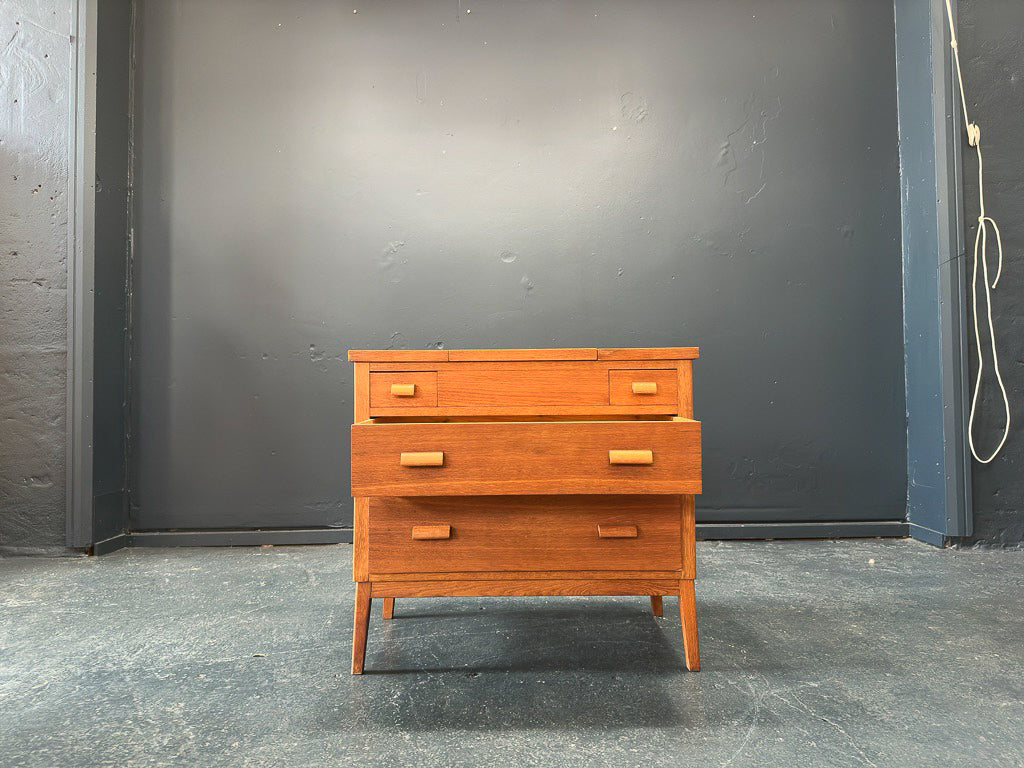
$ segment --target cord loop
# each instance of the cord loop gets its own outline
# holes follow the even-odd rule
[[[1011,418],[1009,398],[1000,372],[992,310],[992,291],[998,284],[1001,274],[1003,259],[1003,250],[999,228],[993,218],[985,214],[983,163],[980,126],[969,119],[951,2],[946,0],[947,15],[959,86],[965,124],[969,144],[977,150],[978,168],[979,210],[977,231],[974,246],[974,256],[972,280],[972,312],[975,344],[978,360],[978,367],[972,395],[968,424],[968,442],[972,456],[980,463],[987,464],[993,461],[1006,443],[1011,427]],[[978,453],[974,443],[973,430],[985,363],[978,319],[978,273],[979,263],[982,268],[987,320],[994,373],[1004,404],[1005,421],[1001,439],[992,454],[983,459]],[[988,231],[990,225],[995,235],[998,257],[998,265],[995,278],[990,284],[987,257]]]

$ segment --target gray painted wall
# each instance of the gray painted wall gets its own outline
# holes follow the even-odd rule
[[[1011,402],[1015,426],[1001,455],[990,465],[973,464],[973,487],[976,542],[991,545],[1018,545],[1024,541],[1024,441],[1020,427],[1024,422],[1024,275],[1024,157],[1020,150],[1024,137],[1024,88],[1024,5],[1018,0],[959,0],[959,41],[971,119],[981,125],[986,179],[986,210],[1000,225],[1004,247],[1004,269],[993,303],[1001,367]],[[998,390],[990,378],[986,383],[975,434],[980,451],[987,456],[1000,437],[1003,424],[1003,406]],[[964,180],[968,249],[973,250],[977,212],[976,156],[971,148],[964,147]],[[970,377],[973,383],[977,361],[972,349]],[[989,254],[995,267],[994,249]]]
[[[49,553],[63,551],[65,528],[67,293],[68,152],[71,3],[40,0],[5,0],[0,18],[0,184],[0,494],[0,552]]]
[[[349,347],[446,347],[699,344],[695,407],[705,425],[705,493],[698,504],[701,521],[901,519],[905,513],[906,469],[893,3],[841,0],[602,3],[367,3],[352,7],[314,0],[302,2],[144,2],[139,66],[138,249],[136,256],[137,461],[133,500],[135,528],[348,525],[350,518],[346,433],[351,414]]]

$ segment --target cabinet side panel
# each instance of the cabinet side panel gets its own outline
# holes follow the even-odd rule
[[[369,499],[365,497],[358,497],[354,499],[353,564],[353,580],[357,582],[367,581],[368,579]]]
[[[369,418],[370,405],[369,394],[370,385],[369,372],[369,364],[365,363],[356,363],[354,366],[354,421],[357,423],[365,420]]]
[[[369,500],[364,497],[354,498],[353,531],[353,580],[359,582],[368,580],[367,554],[368,550],[368,520]],[[370,383],[368,363],[354,363],[354,421],[359,422],[368,419],[370,410]]]
[[[696,550],[695,527],[695,496],[691,494],[685,494],[680,497],[681,503],[681,528],[682,550],[682,567],[683,579],[692,580],[696,578]]]
[[[692,361],[687,360],[679,362],[678,369],[678,384],[677,388],[679,403],[679,415],[686,418],[694,418],[693,391],[693,365]]]

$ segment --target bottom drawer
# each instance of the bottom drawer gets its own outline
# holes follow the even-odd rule
[[[368,562],[370,573],[498,571],[619,570],[667,571],[681,569],[681,497],[661,495],[629,496],[602,495],[574,496],[380,497],[369,499]]]

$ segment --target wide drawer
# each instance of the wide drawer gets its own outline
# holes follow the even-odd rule
[[[371,500],[369,509],[368,560],[370,573],[445,573],[483,571],[530,571],[601,570],[668,571],[681,569],[681,510],[678,498],[667,496],[491,496],[481,497],[380,498]]]
[[[606,370],[595,365],[564,363],[521,367],[507,367],[499,369],[483,369],[473,366],[453,366],[441,369],[438,374],[438,405],[446,407],[547,406],[592,406],[608,404]]]
[[[359,423],[352,426],[352,493],[356,496],[405,496],[543,494],[695,494],[701,492],[701,423],[687,420],[666,421],[383,423]]]

